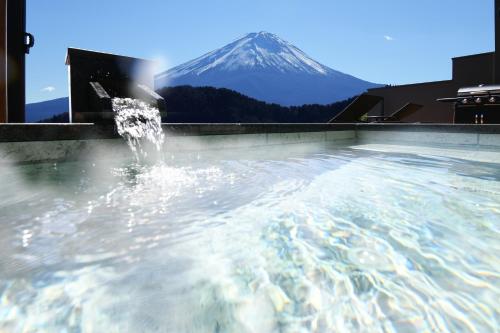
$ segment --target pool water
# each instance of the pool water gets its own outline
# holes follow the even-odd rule
[[[307,147],[290,145],[272,149],[166,154],[162,162],[137,164],[134,159],[121,161],[98,158],[89,161],[0,167],[0,331],[9,332],[498,332],[500,314],[500,163],[462,159],[457,149],[453,158],[420,153],[380,151],[351,147]]]

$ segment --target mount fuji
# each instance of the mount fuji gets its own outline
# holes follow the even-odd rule
[[[266,102],[275,103],[287,106],[309,104],[327,104],[352,97],[378,85],[332,69],[315,61],[298,48],[275,35],[267,32],[249,33],[237,40],[225,46],[186,63],[173,68],[156,76],[155,81],[156,89],[172,86],[186,85],[197,86],[210,86],[235,90],[243,94]]]

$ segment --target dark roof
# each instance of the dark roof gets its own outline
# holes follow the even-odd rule
[[[439,81],[435,81],[425,82],[406,84],[398,85],[390,85],[368,89],[368,92],[381,90],[398,88],[413,87],[429,85],[446,84],[451,83],[454,81],[452,80],[443,80]]]
[[[127,56],[118,55],[109,53],[99,52],[89,50],[74,48],[68,48],[66,57],[65,61],[66,65],[70,65],[72,57],[82,57],[94,59],[108,59],[113,60],[118,58],[122,61],[139,62],[154,63],[154,61],[139,58],[135,58]]]
[[[484,52],[486,53],[482,53],[469,55],[454,57],[451,59],[459,59],[468,58],[479,57],[495,55],[495,52]]]

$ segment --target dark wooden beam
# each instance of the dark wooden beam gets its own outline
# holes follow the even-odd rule
[[[7,95],[6,86],[6,0],[1,0],[0,3],[0,123],[7,123],[7,116],[6,93]]]
[[[494,75],[494,81],[496,84],[500,84],[500,0],[495,0],[494,9],[494,14],[495,36],[495,54]]]
[[[12,123],[25,123],[25,59],[26,45],[25,41],[26,25],[26,0],[6,0],[7,21],[6,23],[7,41],[6,39],[8,64],[7,69],[7,122]]]

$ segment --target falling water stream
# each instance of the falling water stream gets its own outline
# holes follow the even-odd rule
[[[140,100],[129,98],[113,98],[112,103],[113,110],[115,114],[115,121],[118,132],[127,142],[129,146],[134,153],[137,159],[141,157],[147,156],[147,148],[148,143],[153,145],[159,152],[164,141],[164,135],[161,126],[161,118],[159,110]]]

